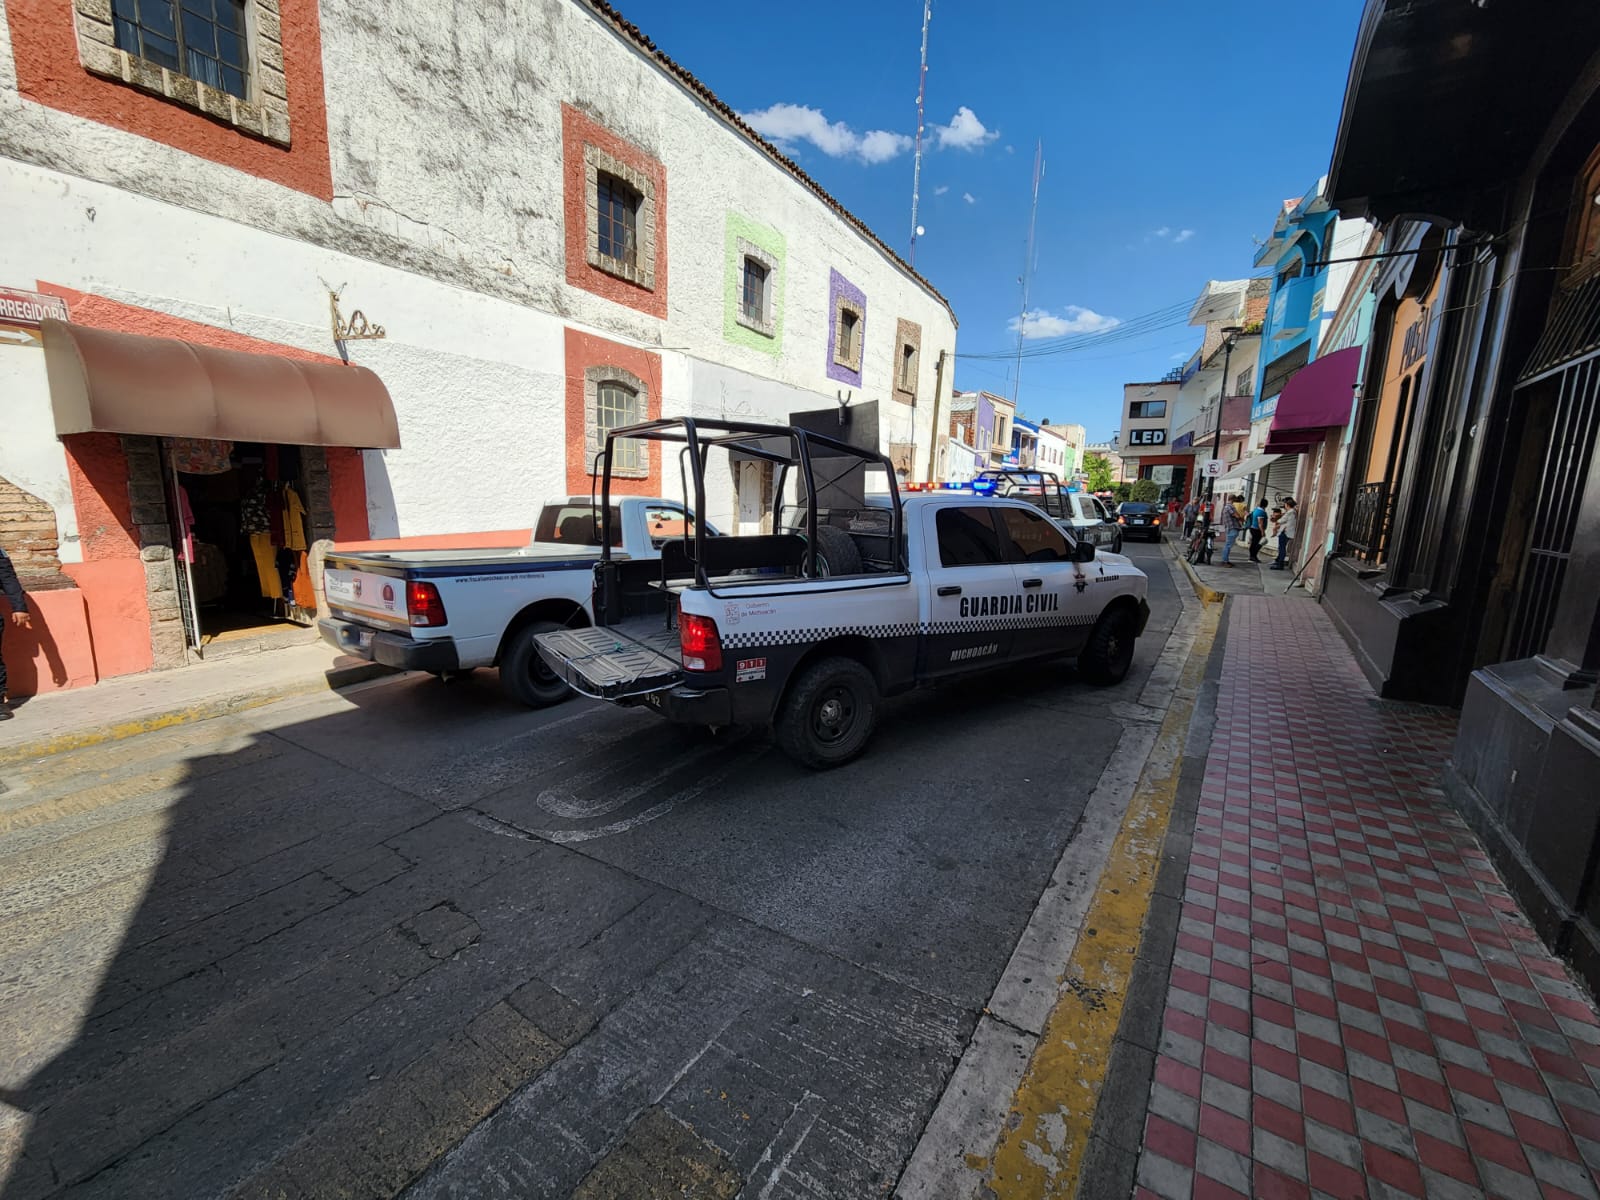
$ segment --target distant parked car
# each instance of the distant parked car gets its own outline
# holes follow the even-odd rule
[[[1159,541],[1162,533],[1163,518],[1160,508],[1153,503],[1127,501],[1118,507],[1118,522],[1126,539],[1141,538],[1151,541]]]

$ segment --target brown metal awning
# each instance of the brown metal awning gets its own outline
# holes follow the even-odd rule
[[[401,446],[392,400],[378,375],[365,368],[208,347],[178,340],[114,332],[48,319],[41,322],[53,411],[58,435],[94,431],[268,443],[393,449]]]

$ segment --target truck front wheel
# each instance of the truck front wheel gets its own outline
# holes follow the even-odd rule
[[[847,657],[831,657],[808,666],[796,680],[784,702],[774,727],[779,746],[794,760],[807,767],[820,770],[842,765],[861,754],[874,729],[880,700],[874,675],[862,663]]]
[[[569,686],[552,671],[539,655],[534,639],[539,634],[560,629],[562,625],[549,621],[540,621],[523,626],[510,639],[501,658],[500,677],[503,690],[514,700],[529,707],[542,708],[561,702],[573,694]]]
[[[1135,630],[1136,622],[1131,611],[1122,606],[1102,615],[1094,627],[1078,659],[1078,669],[1088,681],[1097,685],[1109,685],[1121,682],[1127,675],[1132,663],[1136,639]]]

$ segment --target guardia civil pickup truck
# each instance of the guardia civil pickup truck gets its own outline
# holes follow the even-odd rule
[[[324,587],[331,615],[318,623],[324,640],[346,653],[402,669],[427,671],[445,678],[476,667],[499,666],[502,687],[514,699],[533,708],[549,705],[570,697],[569,687],[545,666],[534,649],[534,636],[545,631],[589,623],[594,567],[602,555],[600,524],[607,528],[604,552],[612,561],[657,566],[662,543],[690,532],[717,533],[711,528],[698,529],[682,503],[657,497],[627,497],[608,505],[603,523],[591,497],[573,497],[544,504],[527,546],[483,549],[333,552],[325,558]]]
[[[679,443],[692,473],[696,507],[704,507],[706,457],[719,449],[738,462],[771,462],[777,478],[769,534],[708,538],[703,531],[663,542],[658,561],[623,560],[602,547],[595,569],[594,627],[538,633],[538,652],[554,673],[582,694],[625,706],[644,706],[673,721],[706,727],[769,726],[788,755],[812,769],[839,766],[863,752],[877,722],[881,697],[1004,664],[1043,659],[1076,659],[1079,676],[1100,685],[1124,678],[1149,615],[1146,577],[1130,560],[1075,541],[1033,504],[952,488],[900,497],[887,458],[796,427],[678,418],[615,430],[607,438],[603,495],[609,496],[610,449],[618,437]],[[881,496],[839,484],[853,468],[884,483]]]

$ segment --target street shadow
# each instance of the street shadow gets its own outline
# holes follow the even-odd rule
[[[1015,744],[1084,728],[1038,711],[1039,702],[1108,703],[1141,687],[1150,663],[1142,651],[1132,676],[1116,689],[1088,688],[1064,662],[1018,667],[892,701],[870,756],[828,777],[809,774],[775,753],[766,734],[699,740],[646,714],[572,702],[533,714],[501,698],[493,671],[448,686],[417,678],[345,693],[351,707],[309,718],[287,709],[153,732],[112,752],[90,749],[61,757],[58,775],[0,812],[0,1104],[0,1195],[9,1200],[73,1197],[393,1195],[632,992],[705,921],[686,879],[689,844],[731,880],[752,869],[741,846],[819,845],[824,825],[862,854],[921,853],[950,884],[916,961],[894,959],[916,934],[904,906],[864,905],[855,943],[910,979],[938,961],[954,921],[982,913],[989,951],[967,972],[985,995],[1006,956],[994,949],[1028,913],[1075,821],[1072,806],[1002,779],[935,799],[903,784],[943,761],[979,763]],[[899,886],[877,858],[861,880],[805,856],[770,861],[771,893],[793,895],[795,911],[818,905],[815,890]],[[658,850],[677,867],[659,883],[577,839],[621,818],[642,819],[687,795],[631,852]],[[957,816],[1010,829],[1006,861],[1015,896],[996,895],[993,868],[981,904],[959,879],[974,838]],[[521,814],[568,823],[535,835]],[[613,791],[630,795],[623,811],[598,807]],[[876,789],[877,805],[857,805],[849,789]],[[734,770],[727,784],[702,788],[711,770]],[[1028,711],[1029,729],[1006,733],[1013,715]]]
[[[69,673],[54,633],[37,604],[30,608],[30,628],[24,629],[11,623],[9,604],[0,604],[0,621],[5,621],[5,628],[0,640],[0,653],[4,653],[7,672],[7,690],[17,703],[38,693],[41,685],[40,659],[47,669],[49,681],[59,688],[69,683]]]

